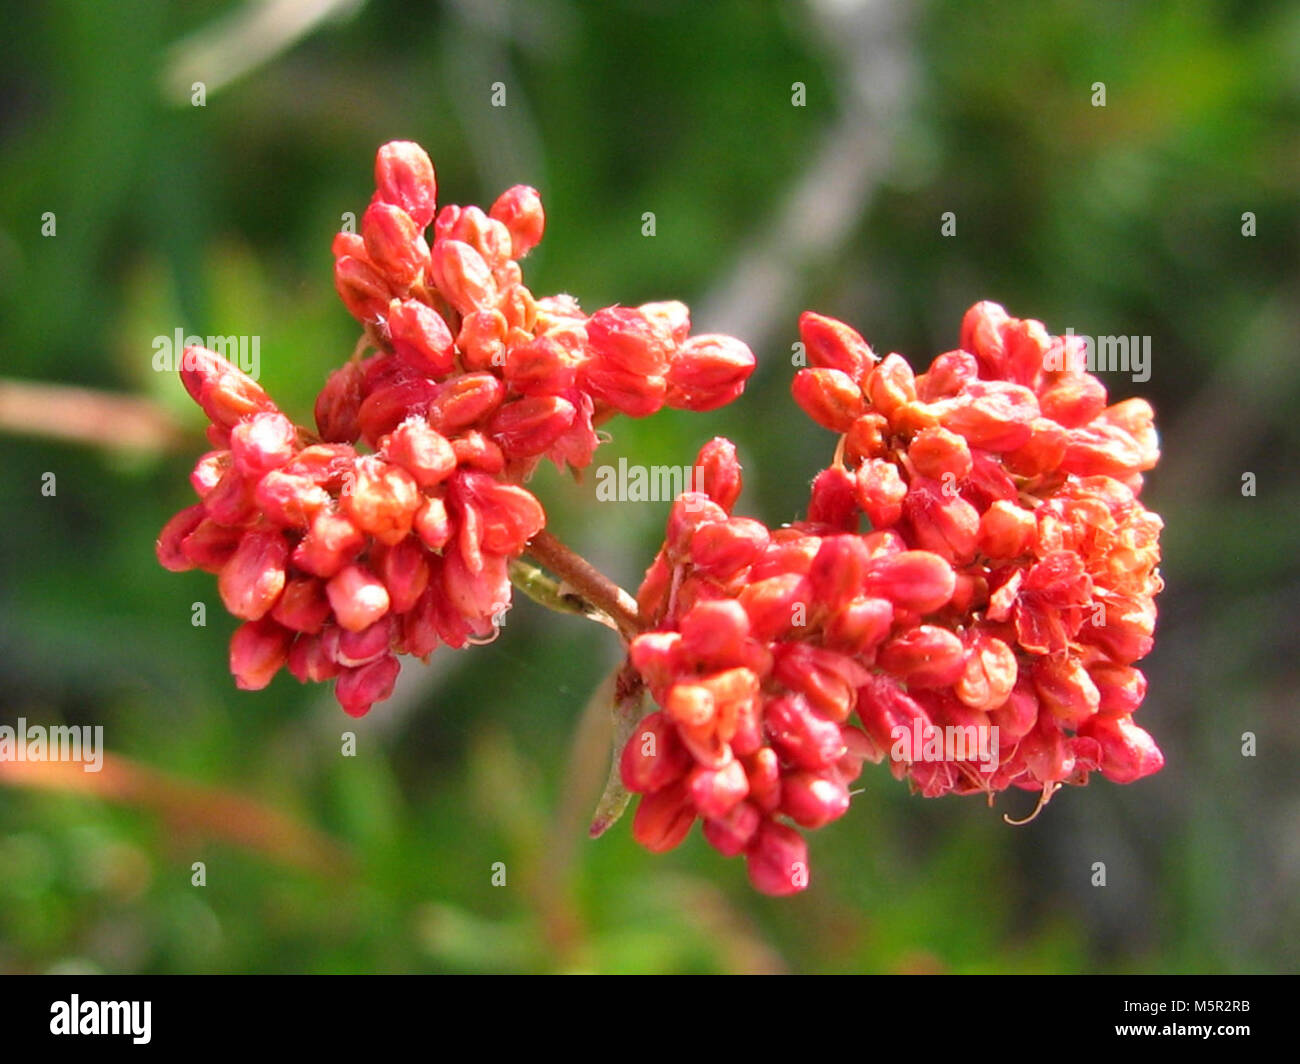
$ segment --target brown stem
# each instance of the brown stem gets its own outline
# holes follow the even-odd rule
[[[166,452],[184,440],[184,434],[178,424],[165,409],[150,400],[67,385],[7,379],[0,381],[0,431],[67,440],[107,448]]]
[[[623,589],[608,579],[586,560],[569,548],[547,531],[542,530],[527,543],[526,552],[547,569],[559,577],[577,594],[611,618],[624,638],[629,641],[642,630],[635,600]]]

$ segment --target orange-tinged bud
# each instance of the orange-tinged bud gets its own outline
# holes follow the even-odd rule
[[[697,486],[717,505],[730,514],[740,494],[742,487],[741,469],[738,461],[734,444],[723,437],[716,437],[702,447],[696,459],[695,468],[699,473]]]
[[[343,510],[357,528],[386,544],[393,545],[409,534],[416,512],[423,500],[415,479],[403,469],[374,456],[365,456],[357,460],[352,481],[344,485],[341,500]]]
[[[424,417],[415,414],[404,421],[381,441],[381,451],[384,457],[410,474],[421,489],[433,488],[444,481],[456,469],[457,461],[452,446],[443,435],[432,428]]]
[[[887,637],[893,623],[894,609],[890,602],[881,598],[857,597],[833,612],[823,625],[823,637],[827,647],[851,654],[867,655]]]
[[[231,672],[239,690],[261,690],[269,684],[280,667],[286,663],[294,633],[269,619],[248,622],[237,628],[231,639],[229,659]]]
[[[894,465],[883,459],[872,459],[862,464],[857,470],[854,488],[856,501],[868,518],[874,529],[884,529],[896,524],[902,514],[902,503],[908,492],[907,486]]]
[[[386,614],[390,607],[390,596],[385,586],[368,568],[358,564],[346,565],[326,583],[326,592],[339,625],[350,631],[360,631],[370,626]]]
[[[1019,557],[1030,550],[1038,526],[1034,514],[1017,503],[1004,500],[995,500],[981,516],[977,542],[979,551],[991,559],[1010,559]]]
[[[859,333],[843,322],[807,310],[799,317],[799,332],[811,366],[836,370],[848,375],[855,383],[862,383],[876,361],[874,352]]]
[[[959,435],[941,427],[922,429],[913,439],[908,449],[908,456],[916,470],[921,476],[949,484],[965,479],[971,473],[972,463],[970,449],[965,439]]]
[[[376,155],[375,170],[376,198],[399,207],[409,214],[422,231],[433,219],[436,207],[436,179],[432,162],[422,147],[412,141],[392,141],[381,146]]]
[[[298,568],[323,578],[331,577],[360,552],[365,544],[365,537],[347,516],[322,510],[312,519],[310,528],[293,552],[293,562]]]
[[[462,315],[468,315],[478,309],[491,306],[498,295],[497,286],[489,267],[479,252],[464,242],[452,239],[440,239],[435,242],[431,255],[432,279],[443,297]]]
[[[1098,712],[1100,701],[1098,689],[1086,669],[1075,657],[1062,655],[1039,658],[1033,667],[1032,676],[1036,691],[1042,703],[1065,726],[1076,729],[1090,717]]]
[[[384,316],[394,294],[385,276],[365,259],[346,255],[336,260],[334,270],[335,288],[346,308],[360,323],[377,322]]]
[[[566,399],[556,396],[525,396],[505,403],[499,407],[488,423],[487,431],[498,443],[509,458],[528,457],[545,453],[572,425],[577,415],[575,406]]]
[[[489,211],[491,218],[503,223],[511,238],[511,256],[517,259],[522,258],[542,240],[545,223],[545,217],[540,195],[536,189],[525,185],[515,185],[503,192],[493,204]]]
[[[855,420],[846,433],[844,441],[844,458],[850,465],[857,466],[870,459],[882,457],[888,449],[889,423],[883,416],[873,411],[865,414]]]
[[[429,377],[440,378],[451,372],[454,366],[455,350],[453,337],[445,320],[436,310],[415,299],[391,300],[388,310],[388,325],[390,338],[394,353],[413,369]]]
[[[665,401],[672,408],[695,411],[709,411],[729,403],[740,395],[756,364],[756,359],[749,347],[739,340],[725,335],[703,334],[688,339],[678,348],[668,368]]]
[[[910,366],[900,354],[892,353],[876,366],[867,383],[867,392],[873,408],[893,424],[904,408],[917,400],[915,376]]]
[[[974,356],[964,350],[945,352],[934,359],[926,373],[916,379],[918,398],[926,404],[955,396],[961,392],[969,382],[974,381],[978,375],[978,364]]]
[[[989,711],[1000,707],[1009,697],[1018,676],[1018,669],[1014,651],[1002,640],[977,630],[970,638],[962,674],[954,686],[954,692],[961,701],[974,709]]]
[[[502,402],[505,392],[504,384],[492,373],[478,372],[454,377],[442,384],[429,408],[429,422],[448,436],[487,418]]]
[[[373,266],[396,288],[406,288],[418,280],[429,259],[429,248],[421,234],[421,229],[407,212],[398,206],[382,202],[373,202],[362,215],[361,228],[368,258]]]
[[[743,607],[733,599],[697,603],[680,621],[681,642],[684,652],[691,661],[706,668],[723,666],[736,659],[750,633],[749,619]]]
[[[840,370],[821,368],[801,369],[793,379],[791,388],[793,397],[804,412],[819,425],[838,433],[846,433],[865,411],[865,405],[860,388],[853,378]]]
[[[220,355],[201,346],[191,346],[184,349],[181,360],[179,375],[188,393],[203,410],[213,424],[226,428],[232,428],[244,418],[259,412],[275,412],[276,406],[254,380]]]
[[[450,541],[453,530],[444,500],[438,497],[427,497],[418,510],[413,525],[414,530],[426,547],[432,551],[440,551]]]

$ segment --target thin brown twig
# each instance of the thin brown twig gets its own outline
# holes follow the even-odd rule
[[[629,641],[642,630],[636,602],[625,590],[612,582],[587,561],[569,548],[549,532],[542,530],[527,543],[526,552],[585,600],[603,612],[614,621],[622,637]]]

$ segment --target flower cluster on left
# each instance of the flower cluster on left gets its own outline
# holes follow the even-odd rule
[[[341,232],[334,240],[335,285],[346,307],[366,328],[356,356],[330,375],[315,405],[316,433],[294,424],[256,382],[214,352],[196,346],[185,350],[180,371],[184,386],[210,420],[211,451],[199,458],[190,479],[200,501],[176,514],[160,533],[156,552],[165,568],[213,571],[225,607],[244,622],[231,637],[230,666],[239,688],[262,689],[284,665],[300,682],[333,680],[343,710],[358,717],[392,693],[402,653],[426,658],[440,643],[455,648],[492,635],[511,599],[509,565],[545,525],[545,510],[524,484],[543,457],[577,470],[589,464],[598,442],[594,427],[615,414],[643,417],[665,406],[709,410],[738,397],[755,363],[749,348],[731,336],[690,335],[689,310],[677,301],[603,309],[587,317],[570,295],[536,298],[523,283],[518,260],[540,241],[545,222],[539,195],[526,185],[509,188],[486,213],[476,207],[437,206],[434,168],[424,150],[412,142],[391,142],[378,150],[375,193],[357,233]]]

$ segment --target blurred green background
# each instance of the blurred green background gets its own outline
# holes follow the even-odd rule
[[[1296,971],[1300,950],[1300,826],[1296,519],[1300,328],[1300,6],[1279,2],[724,2],[172,3],[9,3],[0,58],[0,376],[144,397],[182,428],[150,447],[50,440],[62,415],[33,401],[8,404],[0,485],[0,719],[102,725],[119,767],[109,796],[0,777],[0,971],[215,972],[606,971]],[[524,265],[535,293],[571,292],[587,307],[681,297],[701,330],[734,331],[753,345],[761,366],[743,400],[717,413],[616,421],[598,460],[685,465],[712,434],[734,437],[748,472],[740,511],[777,523],[794,519],[833,444],[787,398],[798,311],[810,307],[851,320],[880,351],[901,350],[917,367],[955,345],[962,311],[985,297],[1061,332],[1152,336],[1152,380],[1105,376],[1114,398],[1143,393],[1156,405],[1166,453],[1144,499],[1167,520],[1161,621],[1141,720],[1166,751],[1166,770],[1140,784],[1064,790],[1029,827],[1000,820],[1028,812],[1029,798],[924,800],[870,765],[849,815],[811,837],[813,886],[793,900],[762,898],[697,833],[666,857],[640,851],[624,822],[593,843],[584,826],[607,765],[598,729],[579,729],[587,696],[618,657],[611,633],[519,601],[497,643],[406,666],[397,696],[360,723],[284,674],[262,693],[237,693],[225,668],[230,630],[211,576],[163,572],[152,549],[163,521],[192,498],[186,479],[204,424],[172,374],[152,371],[153,337],[175,332],[260,336],[262,384],[299,420],[358,332],[333,294],[329,245],[343,212],[364,209],[375,147],[392,137],[420,140],[436,161],[441,201],[489,204],[508,183],[536,184],[548,209],[547,237]],[[593,485],[564,482],[548,467],[533,481],[558,533],[633,588],[659,543],[666,504],[597,504]],[[341,757],[341,733],[357,732],[357,757]],[[192,603],[207,603],[207,626],[192,626]]]

